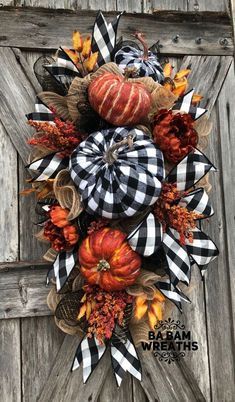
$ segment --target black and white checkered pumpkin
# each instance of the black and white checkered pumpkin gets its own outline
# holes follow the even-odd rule
[[[77,187],[87,212],[91,214],[96,214],[111,219],[131,216],[143,210],[148,206],[153,204],[157,199],[160,193],[161,187],[161,183],[164,174],[162,153],[155,145],[151,139],[140,130],[126,127],[115,127],[93,133],[83,142],[76,149],[71,156],[70,165],[70,170],[71,176]],[[119,149],[114,150],[112,163],[107,162],[107,152],[112,147],[130,136],[134,139],[131,147],[119,144]]]
[[[123,71],[127,68],[136,68],[138,76],[143,77],[148,76],[146,77],[151,77],[156,81],[160,83],[164,80],[163,70],[158,60],[157,56],[152,53],[153,52],[148,51],[148,58],[144,60],[144,52],[135,48],[131,46],[125,46],[118,51],[115,55],[114,61]]]

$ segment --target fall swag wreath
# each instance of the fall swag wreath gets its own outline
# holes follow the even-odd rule
[[[200,229],[200,221],[213,215],[206,190],[209,183],[201,179],[215,168],[202,151],[211,128],[204,109],[199,107],[201,96],[188,89],[188,76],[191,69],[181,70],[174,75],[172,66],[166,62],[163,68],[156,54],[149,50],[142,34],[138,33],[134,37],[140,41],[143,50],[134,42],[117,43],[116,36],[120,14],[109,24],[100,11],[95,20],[92,36],[82,37],[78,31],[73,32],[73,49],[59,48],[55,59],[43,65],[44,73],[40,76],[36,73],[42,64],[42,58],[35,63],[35,72],[44,90],[38,94],[34,112],[27,115],[29,123],[36,131],[29,141],[33,148],[28,168],[32,175],[32,188],[24,190],[23,194],[36,192],[40,231],[37,238],[50,243],[50,247],[44,258],[52,263],[46,279],[53,284],[48,296],[48,305],[54,312],[57,325],[66,333],[82,335],[72,366],[73,371],[83,363],[84,383],[96,366],[107,348],[110,347],[113,370],[119,386],[127,370],[141,381],[141,365],[135,348],[144,334],[162,320],[165,309],[173,301],[181,311],[183,301],[189,301],[179,284],[190,284],[191,267],[195,264],[202,270],[218,255],[216,244]]]

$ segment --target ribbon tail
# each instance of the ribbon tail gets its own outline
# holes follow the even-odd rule
[[[58,254],[54,262],[53,266],[54,276],[56,280],[56,284],[57,292],[59,292],[65,284],[68,278],[76,264],[77,260],[77,248],[75,248],[71,251],[63,251]]]
[[[189,114],[190,114],[193,119],[193,120],[197,120],[199,118],[207,112],[207,109],[200,108],[196,106],[193,105],[192,102],[193,95],[195,90],[193,89],[189,91],[184,95],[185,96],[180,97],[172,108],[174,110],[180,110],[181,112],[185,112]]]
[[[210,237],[203,232],[198,228],[193,229],[193,242],[186,241],[186,248],[191,257],[201,270],[205,269],[205,265],[206,266],[218,256],[219,252],[219,251],[216,245],[210,238]]]
[[[53,153],[35,161],[34,161],[25,167],[33,171],[38,174],[37,175],[32,181],[42,181],[47,180],[50,178],[54,178],[60,170],[68,168],[69,162],[69,157],[61,158],[55,153]]]
[[[136,350],[131,338],[130,334],[128,333],[126,341],[124,341],[113,339],[111,341],[111,358],[113,369],[117,383],[118,387],[120,386],[123,379],[127,371],[128,372],[140,381],[142,377],[141,366]]]
[[[46,122],[53,125],[55,124],[54,121],[54,115],[52,111],[38,98],[40,97],[36,97],[35,110],[36,111],[25,115],[28,120],[32,120],[36,122]]]
[[[190,299],[177,287],[176,287],[171,283],[170,279],[164,279],[164,280],[157,282],[155,285],[161,292],[163,295],[176,305],[180,312],[182,312],[182,302],[186,302],[191,303]]]
[[[72,366],[71,371],[75,370],[83,363],[83,381],[85,384],[89,377],[97,365],[104,353],[106,349],[106,345],[100,344],[95,337],[89,338],[85,336],[80,343],[77,349]]]

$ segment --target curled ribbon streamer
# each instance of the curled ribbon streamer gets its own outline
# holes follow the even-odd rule
[[[54,192],[57,199],[62,208],[66,208],[69,209],[68,220],[72,220],[76,218],[82,211],[82,209],[80,197],[70,177],[69,173],[65,168],[59,172],[55,178],[53,185]]]

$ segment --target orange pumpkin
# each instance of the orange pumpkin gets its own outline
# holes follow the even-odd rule
[[[151,95],[143,84],[139,82],[135,82],[127,81],[124,77],[116,75],[112,73],[105,73],[93,80],[88,89],[89,101],[94,110],[104,119],[110,123],[117,126],[130,125],[134,125],[143,122],[150,111],[151,101]]]
[[[81,245],[79,251],[80,271],[90,285],[98,285],[103,289],[107,291],[117,290],[121,290],[134,283],[140,272],[141,260],[140,256],[135,252],[131,248],[125,239],[126,235],[119,230],[109,228],[105,228],[93,233],[84,240]]]

